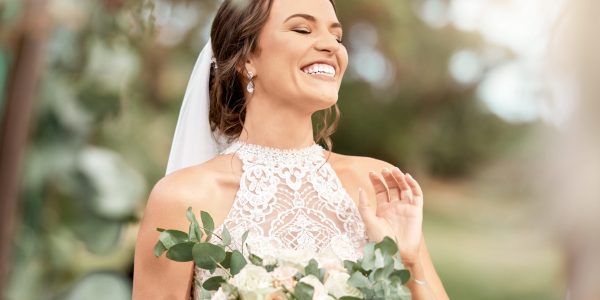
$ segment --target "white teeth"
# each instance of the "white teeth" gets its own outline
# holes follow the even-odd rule
[[[313,64],[311,65],[306,67],[302,69],[302,71],[308,74],[320,74],[332,77],[335,76],[335,69],[333,66],[325,64]]]

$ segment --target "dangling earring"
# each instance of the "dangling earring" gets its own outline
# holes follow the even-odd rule
[[[247,77],[249,81],[246,88],[247,88],[247,91],[251,94],[253,94],[255,86],[254,85],[253,79],[254,75],[252,72],[248,72],[248,73]]]

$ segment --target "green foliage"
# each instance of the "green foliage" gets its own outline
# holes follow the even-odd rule
[[[311,285],[301,282],[299,282],[295,287],[295,291],[294,296],[299,300],[311,300],[313,299],[314,289]]]
[[[356,262],[348,261],[344,261],[344,265],[348,273],[351,275],[347,282],[362,292],[366,299],[403,299],[411,294],[405,285],[410,277],[410,272],[405,269],[399,257],[398,248],[397,244],[390,237],[386,237],[378,243],[368,243],[363,250],[363,258]]]

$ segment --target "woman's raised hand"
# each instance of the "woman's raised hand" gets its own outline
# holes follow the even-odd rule
[[[417,181],[409,174],[403,174],[397,167],[392,170],[384,169],[380,175],[374,172],[368,174],[376,194],[376,208],[371,206],[364,190],[359,187],[359,210],[365,224],[369,240],[377,242],[381,240],[386,236],[397,239],[401,259],[406,263],[417,263],[419,256],[419,250],[422,237],[423,205],[423,193]]]

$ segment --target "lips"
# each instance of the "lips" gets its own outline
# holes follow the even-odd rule
[[[335,77],[336,73],[336,69],[335,65],[327,61],[318,61],[310,64],[300,69],[305,73],[312,76],[321,75],[318,77],[328,77],[332,78]]]

